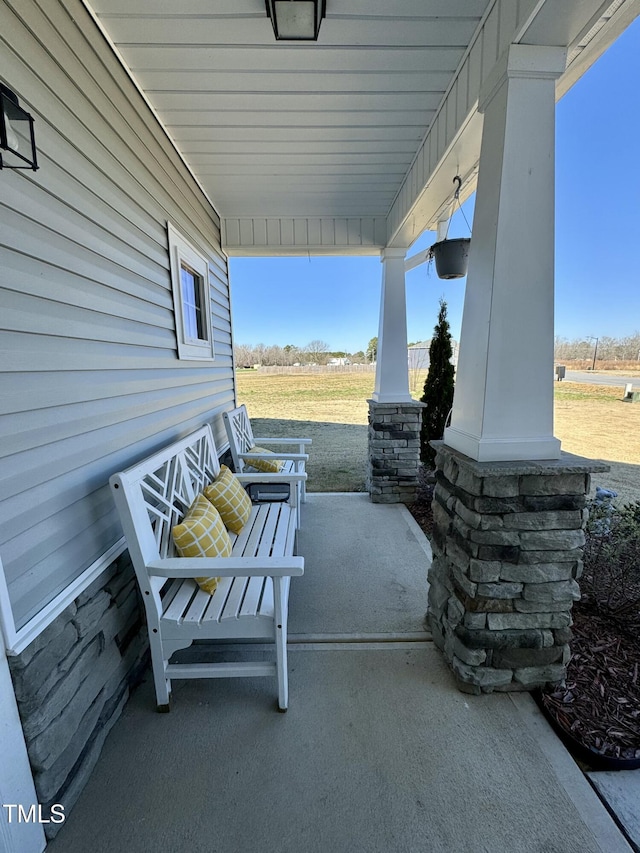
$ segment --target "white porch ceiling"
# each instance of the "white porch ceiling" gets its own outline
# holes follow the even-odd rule
[[[394,198],[490,0],[329,0],[317,44],[276,43],[263,0],[121,0],[92,0],[94,11],[222,216],[386,216]]]
[[[570,64],[557,92],[565,91],[640,11],[640,0],[452,0],[329,0],[318,43],[276,42],[262,0],[85,0],[223,219],[226,249],[232,253],[273,253],[311,250],[375,251],[388,244],[408,246],[448,205],[456,172],[465,178],[464,195],[474,188],[482,122],[476,111],[478,92],[498,58],[511,42],[567,46]]]

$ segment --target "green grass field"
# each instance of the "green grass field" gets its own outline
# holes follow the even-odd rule
[[[252,370],[237,372],[239,402],[246,404],[254,425],[255,435],[307,435],[314,439],[309,465],[309,491],[364,491],[367,463],[367,446],[368,400],[374,389],[374,373],[267,374]],[[594,484],[617,489],[622,501],[640,500],[640,404],[622,403],[622,388],[564,382],[554,384],[555,402],[555,434],[561,439],[564,450],[590,458],[604,460],[611,464],[611,473],[594,477]],[[420,397],[424,380],[423,372],[409,380],[414,397]]]

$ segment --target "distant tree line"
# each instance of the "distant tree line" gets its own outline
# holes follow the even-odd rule
[[[291,366],[295,364],[313,364],[324,365],[332,358],[347,358],[353,363],[375,362],[377,357],[378,338],[374,337],[369,341],[365,351],[361,350],[356,352],[332,351],[324,340],[314,340],[301,347],[291,344],[283,346],[259,344],[237,344],[234,348],[237,367],[252,367],[258,364],[265,366]],[[604,336],[597,339],[597,361],[640,361],[640,331],[631,335],[619,338]],[[571,340],[560,336],[555,337],[554,358],[556,362],[573,361],[593,361],[596,341],[595,337],[584,337]]]
[[[597,361],[640,361],[640,332],[636,332],[632,335],[619,338],[605,336],[597,338]],[[557,362],[593,359],[596,345],[596,336],[579,338],[572,340],[557,336],[555,340],[554,357]]]
[[[283,346],[278,345],[252,344],[235,344],[234,351],[237,368],[251,367],[255,365],[270,366],[291,366],[297,364],[313,364],[324,365],[332,358],[348,358],[353,363],[362,363],[366,361],[365,353],[361,351],[350,353],[343,351],[331,351],[329,346],[324,340],[314,340],[302,347],[290,344]]]

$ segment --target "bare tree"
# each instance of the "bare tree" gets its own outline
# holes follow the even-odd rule
[[[237,367],[240,368],[253,366],[254,362],[253,352],[253,348],[251,345],[243,344],[236,344],[234,348],[235,362]]]
[[[263,363],[266,366],[280,366],[284,365],[284,351],[279,345],[270,345],[265,352]]]
[[[327,359],[327,354],[330,348],[326,342],[321,340],[313,340],[303,348],[308,359],[313,363],[320,364],[324,364]]]
[[[640,361],[640,331],[620,339],[609,336],[598,336],[598,348],[597,353],[598,361]],[[585,336],[571,340],[556,336],[554,352],[556,361],[588,361],[593,358],[595,345],[593,336]]]
[[[288,344],[283,347],[284,355],[287,365],[291,365],[298,361],[299,361],[299,348],[292,344]]]

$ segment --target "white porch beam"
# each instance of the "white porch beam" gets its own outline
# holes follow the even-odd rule
[[[444,443],[478,461],[556,459],[560,454],[560,441],[553,436],[554,207],[555,81],[565,69],[566,50],[558,47],[513,45],[485,82],[479,105],[484,121],[473,232],[462,325],[459,359],[451,425],[445,432]]]
[[[405,277],[405,249],[387,248],[381,252],[381,260],[383,268],[375,386],[372,398],[376,403],[396,403],[411,402],[412,398],[409,391]]]
[[[405,264],[405,273],[429,261],[429,249],[425,249],[417,253],[406,259]]]
[[[221,233],[222,247],[228,256],[304,256],[309,254],[318,255],[378,255],[387,244],[386,235],[386,216],[372,217],[282,217],[267,217],[226,218],[221,220]]]
[[[450,219],[453,214],[453,209],[454,205],[452,203],[451,209],[447,215],[443,218],[438,219],[437,225],[436,236],[436,243],[446,239]]]
[[[434,242],[440,242],[446,238],[450,221],[453,215],[455,206],[455,200],[447,206],[447,210],[437,221],[436,237]],[[405,273],[429,261],[430,259],[430,250],[429,248],[416,253],[405,260]]]
[[[569,46],[568,68],[560,75],[556,85],[557,101],[591,64],[640,13],[640,0],[626,0],[620,6],[613,0],[521,0],[516,2],[489,3],[482,23],[475,34],[391,207],[388,222],[387,246],[408,246],[426,229],[436,229],[438,220],[452,200],[452,176],[459,175],[464,179],[460,199],[462,203],[475,189],[483,117],[477,103],[495,66],[500,64],[512,44]]]

